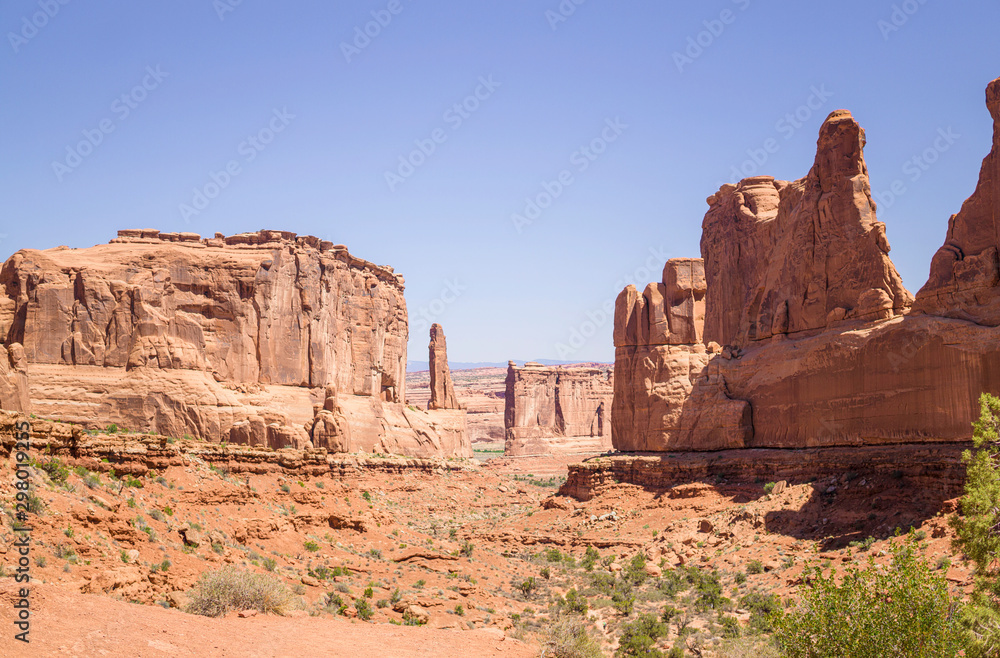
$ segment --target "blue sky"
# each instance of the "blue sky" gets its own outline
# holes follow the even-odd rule
[[[88,246],[113,238],[117,229],[146,227],[211,235],[277,227],[346,244],[354,254],[404,273],[411,321],[410,360],[426,359],[427,321],[443,323],[452,361],[524,359],[613,360],[612,322],[604,313],[625,283],[657,280],[666,257],[697,256],[705,199],[738,170],[792,180],[804,176],[812,164],[818,128],[829,111],[847,107],[868,131],[867,161],[896,264],[913,293],[925,282],[931,256],[944,239],[947,219],[972,191],[993,131],[982,91],[1000,72],[1000,6],[993,2],[851,0],[835,3],[714,0],[708,2],[508,0],[502,2],[182,0],[172,2],[7,0],[0,5],[0,155],[0,259],[23,247]],[[894,200],[884,194],[897,181],[906,190]]]

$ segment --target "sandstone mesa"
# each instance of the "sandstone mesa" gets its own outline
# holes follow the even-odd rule
[[[506,384],[504,422],[505,428],[505,455],[518,456],[554,453],[602,452],[611,448],[611,411],[613,391],[613,375],[598,368],[576,367],[547,367],[535,362],[529,362],[519,369],[512,360],[508,365]]]
[[[209,440],[278,447],[318,447],[340,452],[366,451],[421,456],[472,456],[462,411],[423,412],[405,408],[405,370],[408,327],[402,275],[351,255],[344,246],[284,231],[265,231],[204,239],[192,234],[124,229],[110,244],[81,249],[21,250],[0,269],[0,335],[7,350],[0,362],[0,407],[101,427],[109,423],[175,437],[190,435]]]

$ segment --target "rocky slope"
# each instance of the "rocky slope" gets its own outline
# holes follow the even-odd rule
[[[314,440],[331,449],[462,456],[470,454],[460,414],[431,415],[404,408],[407,319],[401,275],[353,256],[343,246],[278,230],[203,239],[194,234],[127,229],[109,244],[82,249],[21,250],[0,269],[0,336],[13,357],[28,370],[31,409],[40,415],[98,426],[110,423],[176,437],[190,435],[216,441],[304,447]],[[5,395],[7,377],[0,370],[0,397]],[[321,410],[341,419],[339,423],[320,414]]]
[[[970,437],[970,424],[978,414],[978,394],[994,390],[1000,359],[999,316],[992,310],[1000,307],[996,260],[997,166],[1000,154],[996,127],[993,153],[985,160],[977,191],[949,223],[948,241],[933,261],[930,280],[913,303],[890,260],[884,225],[876,220],[863,153],[864,133],[847,111],[833,112],[821,127],[815,164],[807,177],[791,183],[758,176],[723,188],[709,199],[702,242],[704,281],[695,276],[685,288],[671,272],[700,267],[682,259],[667,263],[662,290],[648,288],[642,297],[630,286],[618,298],[615,328],[616,353],[615,446],[622,450],[713,450],[743,448],[792,448],[960,441]],[[678,333],[662,318],[674,309],[673,297],[693,300],[679,308],[695,327]],[[987,90],[987,103],[998,126],[999,79]],[[704,292],[704,322],[697,299]]]

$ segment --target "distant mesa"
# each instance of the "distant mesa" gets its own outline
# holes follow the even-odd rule
[[[568,453],[596,453],[611,449],[611,411],[614,386],[612,373],[606,368],[547,366],[531,361],[520,368],[511,360],[508,365],[506,383],[504,423],[505,429],[505,454],[509,456]]]
[[[984,160],[977,189],[949,221],[946,240],[932,260],[929,279],[914,299],[890,259],[885,225],[877,220],[864,154],[865,132],[845,109],[831,113],[820,129],[815,162],[806,177],[789,182],[762,175],[724,186],[708,199],[699,259],[671,259],[666,265],[661,282],[649,285],[641,294],[630,285],[617,298],[614,333],[616,350],[613,419],[613,446],[622,451],[709,451],[739,448],[802,448],[962,441],[970,437],[970,423],[977,417],[979,392],[996,390],[1000,359],[1000,266],[1000,78],[987,87],[987,105],[994,120],[993,149]]]

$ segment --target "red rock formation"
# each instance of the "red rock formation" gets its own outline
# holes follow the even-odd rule
[[[997,287],[1000,277],[998,270],[998,250],[1000,246],[1000,77],[989,84],[986,91],[986,103],[994,122],[992,150],[983,161],[979,180],[973,195],[964,202],[959,213],[949,218],[946,241],[932,259],[928,281],[918,293],[914,309],[929,314],[970,320],[979,324],[994,326],[1000,325],[1000,291]]]
[[[4,409],[27,413],[30,409],[30,401],[28,393],[28,378],[23,347],[17,343],[13,343],[6,349],[0,343],[0,409]]]
[[[308,445],[315,426],[314,403],[325,403],[328,385],[340,395],[339,407],[351,425],[351,441],[335,443],[345,451],[382,446],[406,453],[408,444],[423,454],[429,419],[415,417],[411,427],[404,412],[407,319],[401,275],[350,255],[345,247],[284,231],[267,231],[201,240],[196,234],[142,230],[124,230],[110,244],[84,249],[21,250],[0,269],[0,335],[7,345],[21,342],[32,377],[32,406],[39,415],[90,424],[117,424],[179,437],[184,434],[275,447]]]
[[[913,301],[890,259],[884,224],[877,222],[863,150],[866,135],[847,110],[834,111],[821,126],[814,166],[805,178],[790,183],[763,176],[724,186],[708,200],[710,208],[704,219],[701,247],[705,263],[707,287],[705,340],[740,346],[775,335],[822,329],[842,319],[884,319],[904,312]]]
[[[677,341],[662,330],[663,304],[650,288],[641,299],[630,286],[619,296],[615,322],[616,368],[614,444],[623,451],[716,450],[747,447],[792,448],[967,440],[980,391],[997,392],[995,372],[1000,372],[1000,336],[992,327],[1000,323],[1000,296],[994,292],[998,277],[985,265],[996,260],[997,229],[994,195],[998,148],[985,161],[977,192],[949,224],[949,241],[935,257],[930,280],[910,313],[911,298],[891,263],[883,225],[876,221],[863,154],[864,134],[847,112],[832,113],[821,129],[815,164],[806,178],[790,183],[759,176],[722,189],[711,197],[703,226],[704,285],[690,286],[692,300],[705,288],[703,335],[698,328],[698,310],[691,312],[694,340]],[[987,97],[996,125],[1000,125],[1000,81],[993,81]]]
[[[530,361],[522,369],[509,362],[506,384],[505,407],[505,454],[513,456],[559,452],[599,452],[611,448],[611,411],[613,391],[613,377],[598,368],[572,367],[546,367]]]
[[[427,409],[459,409],[460,407],[453,385],[447,358],[446,338],[441,325],[434,323],[430,329],[429,358],[430,386],[430,398]]]
[[[639,451],[670,449],[694,449],[698,446],[739,447],[750,430],[750,409],[745,401],[730,399],[717,377],[710,376],[709,362],[719,350],[717,344],[703,345],[706,281],[702,259],[671,259],[665,265],[661,283],[650,284],[641,297],[633,286],[628,286],[616,300],[614,341],[616,349],[613,425],[614,446],[620,450]],[[684,405],[693,395],[710,400],[710,414],[692,414]]]

